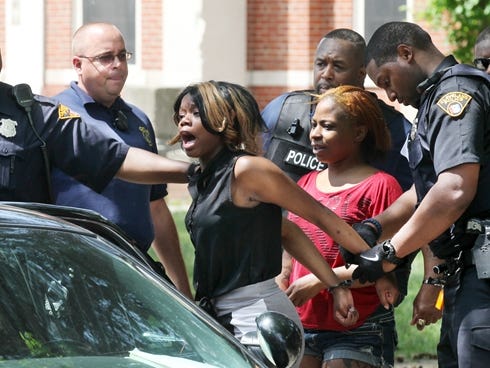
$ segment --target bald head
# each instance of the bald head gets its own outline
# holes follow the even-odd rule
[[[96,101],[105,106],[110,107],[119,96],[126,80],[128,72],[127,58],[129,54],[126,49],[124,40],[120,31],[115,25],[107,23],[90,23],[83,26],[76,31],[73,37],[72,45],[73,49],[73,56],[72,63],[78,75],[78,86]]]
[[[73,34],[72,45],[73,55],[86,55],[90,54],[89,50],[98,44],[100,40],[112,40],[110,39],[121,41],[124,43],[122,34],[118,28],[114,25],[109,23],[104,23],[89,23],[82,26]]]

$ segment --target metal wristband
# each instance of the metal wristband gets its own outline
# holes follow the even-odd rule
[[[435,278],[429,277],[426,279],[424,279],[422,283],[425,284],[426,284],[439,287],[443,287],[445,282],[446,281],[440,278]]]
[[[352,285],[353,281],[354,280],[348,279],[342,281],[336,285],[332,286],[328,288],[327,289],[328,292],[331,293],[337,288],[348,288]]]
[[[374,226],[374,227],[376,231],[376,235],[379,237],[381,235],[382,231],[382,226],[380,223],[380,222],[373,218],[369,218],[362,221],[360,222],[364,224],[366,223],[371,224]]]

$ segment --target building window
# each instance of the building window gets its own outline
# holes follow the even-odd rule
[[[135,0],[83,0],[83,23],[96,22],[107,22],[115,24],[121,31],[124,37],[127,50],[134,53],[136,49],[135,38],[135,15],[136,11],[135,6]],[[136,61],[137,55],[133,53],[133,58],[128,62],[134,64]]]
[[[390,21],[405,21],[407,18],[407,0],[365,0],[364,25],[364,38],[368,41],[376,29],[383,24]]]

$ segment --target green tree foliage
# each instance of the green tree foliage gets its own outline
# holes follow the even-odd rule
[[[478,33],[486,27],[490,25],[490,1],[486,0],[430,0],[426,10],[422,13],[422,17],[427,20],[436,27],[444,29],[448,35],[448,41],[452,46],[454,56],[461,62],[470,64],[473,59],[473,47]]]

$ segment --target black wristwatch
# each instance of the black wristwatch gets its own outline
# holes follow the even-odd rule
[[[382,243],[382,247],[384,252],[384,259],[389,262],[396,265],[401,265],[399,264],[403,263],[403,259],[396,256],[396,251],[393,245],[390,240],[387,240]]]

